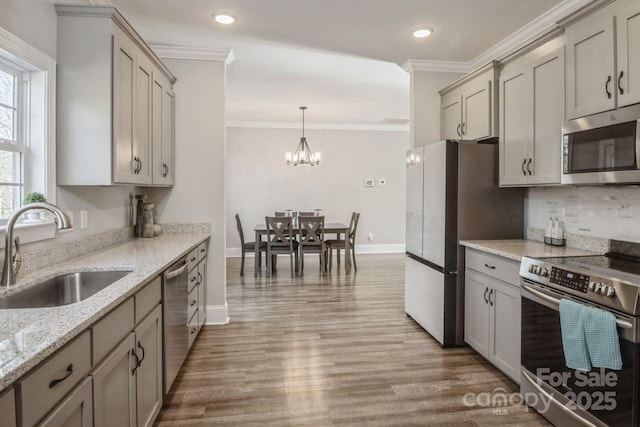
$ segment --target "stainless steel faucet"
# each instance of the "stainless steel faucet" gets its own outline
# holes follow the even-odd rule
[[[66,229],[71,228],[71,222],[65,212],[55,205],[45,202],[37,202],[28,204],[23,207],[12,214],[8,221],[5,232],[5,246],[4,265],[0,282],[0,286],[10,286],[15,284],[16,269],[14,269],[13,248],[13,229],[19,217],[24,213],[30,210],[39,209],[47,210],[54,214],[56,223],[58,229]]]

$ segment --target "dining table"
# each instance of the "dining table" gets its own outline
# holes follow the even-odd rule
[[[345,272],[349,273],[351,269],[350,246],[350,242],[348,237],[349,227],[342,223],[324,223],[324,234],[335,234],[338,241],[344,233],[345,237],[344,241],[345,243],[344,247],[345,259]],[[260,243],[262,240],[262,236],[266,236],[267,232],[266,224],[262,223],[263,224],[258,224],[254,227],[255,237],[255,259],[257,260],[260,255]],[[259,267],[257,262],[254,262],[254,277],[257,277],[259,273]],[[294,232],[297,236],[300,230],[294,227]]]

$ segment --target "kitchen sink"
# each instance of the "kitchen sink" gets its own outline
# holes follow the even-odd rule
[[[0,299],[0,309],[34,308],[55,307],[76,303],[86,299],[127,275],[131,271],[85,271],[81,272],[65,274],[54,277],[20,292]]]

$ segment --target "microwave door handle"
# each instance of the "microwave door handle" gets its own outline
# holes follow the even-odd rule
[[[559,309],[560,299],[547,294],[532,287],[522,282],[522,288],[533,295],[546,301],[554,306],[556,311],[560,310]],[[634,326],[630,322],[616,318],[616,325],[623,329],[630,329]]]

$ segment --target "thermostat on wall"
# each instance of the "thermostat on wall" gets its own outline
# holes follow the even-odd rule
[[[365,178],[364,181],[364,187],[373,187],[375,186],[375,182],[373,178]]]

